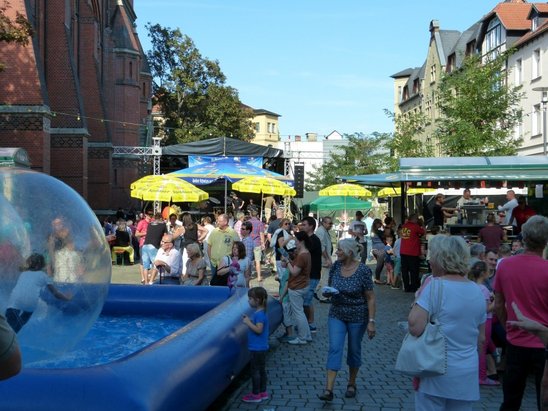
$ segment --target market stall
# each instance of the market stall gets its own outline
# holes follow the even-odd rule
[[[410,211],[407,202],[407,191],[411,188],[432,188],[436,189],[451,188],[461,190],[468,187],[509,189],[514,187],[527,189],[528,204],[539,214],[548,215],[548,203],[545,199],[548,195],[548,157],[542,156],[504,156],[500,157],[450,157],[428,158],[400,158],[400,170],[394,173],[366,175],[342,176],[343,180],[369,186],[400,188],[402,201],[401,214],[401,221],[405,219],[406,211]],[[493,209],[498,205],[494,202]]]

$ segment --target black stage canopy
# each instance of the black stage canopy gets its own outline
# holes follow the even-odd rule
[[[212,139],[197,141],[189,143],[166,146],[162,148],[162,155],[171,156],[205,155],[208,156],[250,156],[257,157],[261,156],[265,158],[279,158],[283,157],[283,150],[277,149],[270,146],[265,146],[226,137],[217,137]]]

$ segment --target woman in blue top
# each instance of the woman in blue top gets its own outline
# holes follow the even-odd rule
[[[249,305],[256,310],[251,318],[246,315],[243,316],[243,322],[248,326],[248,346],[251,356],[250,364],[252,383],[252,392],[245,395],[242,399],[243,402],[252,403],[257,403],[270,398],[266,390],[267,377],[265,364],[268,348],[269,326],[266,311],[267,300],[268,296],[266,290],[262,287],[253,287],[248,291]]]
[[[366,331],[370,340],[375,336],[375,314],[376,310],[375,295],[373,291],[372,272],[367,266],[360,262],[362,246],[353,239],[342,239],[338,244],[336,252],[337,260],[330,269],[329,278],[329,285],[338,291],[331,295],[331,306],[328,319],[329,347],[327,362],[327,381],[325,391],[318,397],[324,401],[333,401],[333,389],[337,373],[341,368],[345,339],[348,334],[347,364],[349,368],[349,378],[345,398],[352,398],[356,396],[356,379],[361,363],[361,347],[362,339]]]
[[[418,337],[424,332],[429,313],[435,314],[447,341],[447,369],[444,375],[421,378],[415,385],[415,410],[472,410],[474,401],[480,400],[479,388],[478,353],[485,339],[486,304],[484,296],[477,285],[465,277],[469,269],[469,252],[467,244],[460,236],[435,235],[429,242],[432,279],[421,292],[408,317],[409,333]],[[441,291],[441,304],[437,305],[438,297]],[[430,287],[434,287],[431,294]]]

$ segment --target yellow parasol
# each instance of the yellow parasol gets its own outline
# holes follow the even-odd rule
[[[232,184],[232,189],[237,191],[249,193],[254,193],[269,194],[287,196],[295,196],[297,191],[284,182],[268,177],[253,176],[244,178]]]
[[[319,196],[330,197],[339,196],[343,197],[344,201],[344,212],[346,216],[347,207],[346,206],[347,201],[347,197],[372,197],[372,192],[365,188],[359,185],[346,183],[340,183],[342,184],[337,184],[326,187],[319,191]],[[318,214],[319,216],[319,209]]]
[[[363,197],[372,197],[372,192],[365,188],[355,184],[343,183],[326,187],[319,191],[319,196],[340,196]]]
[[[146,176],[136,181],[131,184],[131,197],[147,201],[180,202],[198,202],[203,201],[209,198],[209,194],[190,183],[178,178],[161,175]]]
[[[232,189],[237,191],[251,193],[261,193],[261,218],[262,214],[263,195],[266,194],[280,195],[285,197],[290,196],[295,196],[297,191],[287,184],[279,180],[269,177],[253,176],[244,178],[232,184]]]
[[[377,197],[381,198],[392,197],[397,197],[401,196],[401,187],[387,187],[378,191]],[[406,191],[407,195],[413,195],[436,191],[435,189],[429,188],[408,188]]]

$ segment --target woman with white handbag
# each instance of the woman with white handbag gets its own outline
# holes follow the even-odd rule
[[[478,367],[478,350],[484,342],[484,328],[486,319],[485,300],[478,286],[467,279],[469,252],[467,245],[461,237],[454,236],[436,235],[430,242],[430,263],[433,275],[432,279],[423,289],[411,311],[408,318],[410,338],[419,337],[427,332],[432,332],[432,328],[439,324],[439,330],[445,338],[445,353],[436,352],[441,357],[445,354],[443,371],[436,370],[430,373],[420,372],[415,373],[420,377],[415,396],[415,410],[472,410],[473,402],[479,400]]]

